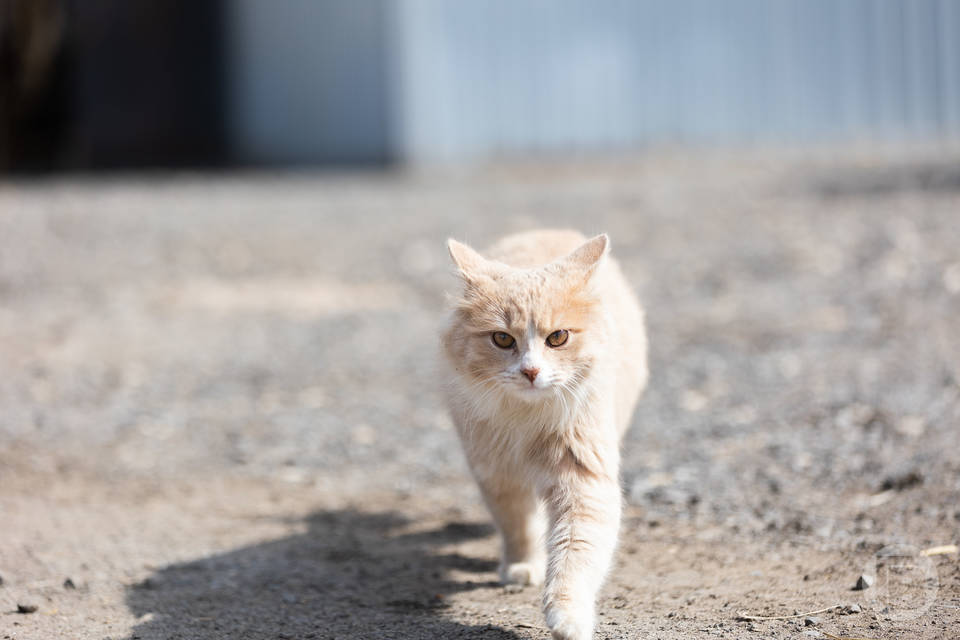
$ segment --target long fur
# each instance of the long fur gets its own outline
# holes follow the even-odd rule
[[[593,636],[596,596],[611,565],[620,522],[619,443],[647,377],[647,345],[642,308],[611,257],[606,235],[588,240],[578,232],[543,230],[508,236],[489,249],[484,257],[464,244],[451,240],[448,248],[463,281],[462,295],[453,301],[453,312],[442,342],[450,369],[447,398],[469,465],[503,539],[501,578],[506,582],[544,585],[542,606],[554,639],[585,640]],[[566,344],[552,348],[545,339],[558,329],[569,332]],[[494,332],[507,332],[516,342],[506,350],[492,342]]]

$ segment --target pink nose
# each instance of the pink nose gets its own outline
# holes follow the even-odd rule
[[[525,368],[521,370],[524,375],[528,378],[531,383],[533,383],[540,371],[540,369],[535,367]]]

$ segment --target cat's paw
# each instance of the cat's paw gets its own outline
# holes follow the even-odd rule
[[[511,584],[520,586],[537,585],[543,583],[544,573],[544,569],[531,562],[517,562],[519,563],[501,564],[500,569],[500,574],[501,582],[505,584]]]
[[[548,607],[545,612],[546,621],[554,640],[591,640],[593,636],[594,621],[592,612],[587,610],[579,611],[575,609],[563,609],[555,607]]]

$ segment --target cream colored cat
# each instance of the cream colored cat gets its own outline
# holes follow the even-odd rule
[[[619,445],[647,376],[647,346],[642,309],[616,263],[607,255],[608,239],[604,234],[588,240],[576,231],[541,230],[506,237],[486,252],[487,257],[452,239],[448,248],[464,282],[463,296],[458,299],[442,343],[450,365],[449,405],[472,471],[502,537],[501,580],[518,584],[544,584],[543,606],[548,626],[557,640],[591,639],[595,622],[595,601],[614,554],[620,521]]]

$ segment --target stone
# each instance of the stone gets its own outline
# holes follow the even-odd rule
[[[853,589],[858,591],[865,590],[869,588],[874,584],[875,580],[873,576],[866,574],[862,574],[858,579]]]

